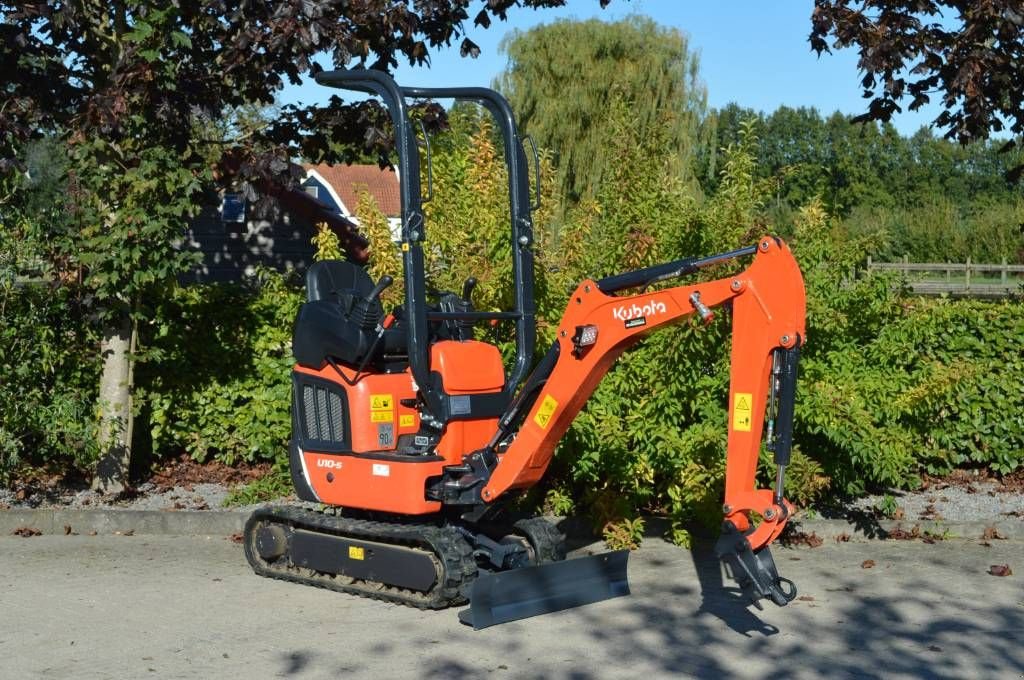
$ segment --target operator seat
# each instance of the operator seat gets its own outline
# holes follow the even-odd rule
[[[383,308],[379,299],[368,299],[374,284],[368,273],[361,267],[346,260],[325,260],[313,264],[306,274],[307,302],[300,307],[293,331],[293,353],[298,363],[313,368],[320,368],[331,358],[354,367],[370,362],[384,354],[405,353],[405,332],[393,327],[385,332],[385,337],[375,344],[377,329],[383,318]],[[374,356],[366,357],[371,350]]]

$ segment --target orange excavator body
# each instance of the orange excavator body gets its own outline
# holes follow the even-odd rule
[[[539,362],[534,362],[533,239],[525,153],[506,102],[494,91],[401,88],[379,71],[345,71],[319,75],[317,81],[381,95],[391,112],[402,170],[404,305],[386,315],[379,298],[391,278],[374,283],[362,268],[349,261],[319,262],[307,274],[308,301],[300,309],[294,336],[292,477],[299,498],[333,508],[330,520],[294,510],[258,510],[246,526],[246,554],[258,573],[418,606],[444,606],[470,598],[476,627],[626,593],[624,555],[572,561],[576,573],[560,566],[539,580],[574,594],[535,593],[516,575],[516,593],[489,576],[560,561],[565,551],[554,529],[535,520],[505,521],[505,500],[542,480],[559,442],[617,358],[647,335],[695,315],[707,322],[723,307],[731,310],[732,335],[723,531],[717,550],[755,602],[763,596],[783,605],[796,595],[791,583],[780,577],[766,547],[780,534],[793,510],[781,492],[792,443],[793,406],[799,350],[805,337],[805,293],[800,269],[784,241],[765,235],[754,245],[724,254],[678,261],[581,283],[572,292],[550,348]],[[405,97],[451,97],[478,100],[493,112],[504,137],[510,187],[515,306],[503,312],[477,312],[470,299],[476,279],[468,279],[461,295],[440,292],[434,304],[427,300],[417,142],[405,106]],[[496,346],[474,339],[475,323],[515,324],[515,358],[508,367]],[[678,285],[677,278],[742,257],[753,257],[747,268],[722,278]],[[762,443],[773,451],[779,472],[774,489],[756,489],[756,470]]]

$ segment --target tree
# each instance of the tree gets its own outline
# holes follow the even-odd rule
[[[102,421],[111,488],[117,489],[127,470],[131,418],[129,399],[132,322],[145,315],[144,300],[186,268],[193,256],[175,245],[186,220],[197,208],[200,196],[218,184],[238,183],[252,200],[258,189],[295,182],[302,171],[289,160],[300,156],[317,163],[344,160],[369,147],[386,163],[389,144],[385,114],[370,102],[347,107],[337,97],[325,108],[286,106],[273,126],[224,139],[210,139],[202,133],[241,107],[271,104],[284,83],[321,70],[315,55],[328,50],[335,66],[355,63],[381,69],[393,68],[403,58],[416,65],[429,63],[429,49],[460,39],[464,56],[479,50],[466,35],[471,0],[287,0],[283,2],[226,3],[221,0],[184,0],[174,3],[137,0],[50,2],[0,2],[0,70],[4,75],[0,113],[0,174],[10,175],[22,167],[25,141],[48,133],[69,145],[68,179],[77,197],[70,217],[75,229],[61,265],[84,268],[86,284],[105,320],[103,400],[108,403]],[[485,27],[516,4],[536,8],[562,5],[565,0],[480,0],[473,24]]]
[[[614,131],[608,113],[613,100],[620,99],[630,110],[632,123],[645,137],[661,126],[670,129],[667,142],[674,153],[675,173],[691,180],[696,132],[706,104],[706,91],[698,76],[698,57],[689,51],[686,37],[677,30],[659,26],[648,18],[635,16],[616,22],[562,20],[525,31],[514,31],[502,41],[501,49],[508,55],[508,63],[496,86],[508,97],[518,115],[521,127],[543,146],[553,151],[563,191],[574,202],[592,194],[615,160],[608,152]]]
[[[857,47],[864,97],[869,100],[868,110],[856,119],[888,121],[908,97],[910,110],[916,110],[930,102],[932,94],[939,93],[943,109],[932,123],[945,131],[945,137],[965,144],[988,138],[990,134],[1007,130],[1017,137],[1024,135],[1024,7],[1016,0],[815,0],[810,45],[819,55],[834,48]],[[1011,170],[1011,181],[1016,181],[1024,170],[1024,164]]]

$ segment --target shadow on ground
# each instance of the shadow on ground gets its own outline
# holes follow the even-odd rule
[[[803,567],[804,597],[781,610],[766,602],[764,612],[754,609],[731,582],[724,582],[722,570],[710,544],[700,544],[689,553],[665,547],[647,556],[638,567],[631,597],[476,632],[450,625],[455,611],[426,615],[427,620],[411,621],[405,617],[398,621],[392,638],[367,645],[352,644],[350,658],[378,659],[400,649],[419,651],[418,677],[440,679],[495,677],[559,678],[585,680],[609,677],[765,677],[782,673],[788,677],[913,678],[1005,677],[1009,668],[1024,668],[1024,609],[1018,601],[984,605],[984,615],[963,616],[973,600],[960,579],[901,573],[898,587],[878,569],[872,574],[852,562],[866,550],[843,545],[826,548],[836,559],[813,559],[814,566]],[[303,652],[282,652],[279,672],[287,677],[305,669]],[[938,572],[954,576],[963,566],[943,563],[943,551],[916,554]],[[800,560],[811,561],[806,550],[783,550],[776,555],[782,575]],[[696,570],[697,583],[685,583],[677,576],[683,566]],[[341,675],[359,668],[347,663],[329,671]]]

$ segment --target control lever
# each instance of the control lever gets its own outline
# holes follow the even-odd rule
[[[365,302],[371,303],[378,298],[383,292],[385,290],[392,285],[394,281],[392,276],[384,275],[381,278],[370,292],[365,299]]]
[[[478,281],[475,277],[468,277],[464,283],[462,293],[462,297],[464,301],[469,302],[473,291],[477,285]]]
[[[354,300],[351,313],[352,321],[365,330],[372,330],[376,328],[382,334],[380,310],[375,305],[380,295],[393,283],[393,277],[384,275],[366,297]]]

